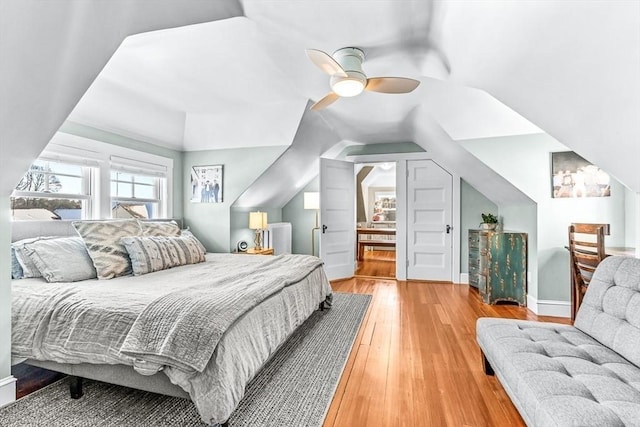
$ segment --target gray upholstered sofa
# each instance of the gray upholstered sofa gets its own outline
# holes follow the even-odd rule
[[[600,264],[595,272],[573,326],[560,324],[493,318],[480,318],[477,322],[477,340],[484,356],[485,372],[491,374],[495,373],[528,426],[640,426],[640,258],[608,257]]]

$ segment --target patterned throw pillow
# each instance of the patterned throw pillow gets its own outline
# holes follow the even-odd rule
[[[140,236],[142,231],[138,222],[136,219],[127,219],[125,220],[85,221],[77,221],[72,223],[74,227],[83,239],[90,257],[91,257],[99,279],[109,279],[119,276],[127,275],[132,273],[131,262],[125,248],[120,239],[127,236]]]
[[[181,236],[189,236],[193,238],[197,243],[203,253],[206,253],[207,251],[203,244],[201,243],[189,229],[185,229],[181,230]]]
[[[179,236],[181,232],[180,228],[176,221],[170,220],[172,221],[139,221],[142,231],[143,236]]]
[[[139,275],[183,265],[199,263],[205,261],[205,255],[195,238],[191,236],[141,236],[139,237],[123,237],[121,240],[125,247],[131,260],[134,275]]]

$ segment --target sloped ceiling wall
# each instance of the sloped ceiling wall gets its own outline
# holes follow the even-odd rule
[[[417,69],[422,83],[417,92],[401,97],[359,97],[341,102],[322,113],[328,127],[340,138],[362,143],[408,140],[407,106],[424,105],[411,119],[417,127],[433,116],[452,139],[498,136],[507,132],[533,132],[537,126],[610,173],[635,191],[640,193],[640,169],[635,166],[640,154],[640,49],[640,2],[613,0],[605,2],[582,1],[562,2],[479,1],[411,2],[343,2],[340,6],[347,14],[337,16],[333,2],[276,2],[250,0],[242,3],[250,19],[271,36],[269,43],[281,48],[285,35],[291,46],[278,50],[274,61],[287,70],[286,59],[301,50],[300,39],[323,48],[344,46],[345,39],[371,44],[368,28],[377,27],[374,18],[393,26],[398,17],[415,17],[408,31],[390,27],[381,33],[377,45],[370,47],[370,60],[366,65],[373,74],[407,73],[413,76]],[[31,160],[35,158],[124,37],[133,33],[242,15],[243,10],[239,2],[181,2],[178,14],[175,1],[48,2],[3,0],[0,18],[0,75],[0,129],[3,171],[0,188],[6,195]],[[491,96],[505,104],[535,125],[510,130],[496,129],[490,116],[497,116]],[[312,81],[300,91],[321,96],[327,78],[307,72],[291,74],[296,87]],[[446,91],[429,83],[429,64],[437,63],[449,71]],[[468,87],[484,89],[468,104],[457,103],[458,89]],[[427,57],[439,57],[427,62],[415,47],[419,41],[427,46]],[[297,123],[288,122],[286,135],[292,135]],[[391,47],[383,44],[385,34],[395,43]],[[294,62],[301,71],[304,59],[297,56]],[[419,60],[411,67],[407,60],[414,57]],[[176,129],[176,138],[185,126]]]
[[[636,192],[640,194],[640,169],[636,166],[640,155],[640,13],[640,2],[623,0],[587,1],[467,1],[449,2],[441,27],[443,48],[452,64],[450,81],[486,91],[568,147],[607,171]]]
[[[32,161],[37,157],[125,37],[132,34],[154,30],[222,19],[242,14],[242,7],[238,1],[215,1],[183,0],[176,9],[176,2],[171,0],[143,1],[114,0],[106,1],[62,1],[46,2],[35,0],[3,0],[0,4],[0,133],[0,194],[9,195],[16,183]]]
[[[341,138],[326,123],[323,116],[309,110],[310,102],[305,110],[294,138],[290,146],[254,184],[238,198],[234,204],[235,207],[282,207],[317,175],[319,171],[319,157],[328,150],[340,142]]]

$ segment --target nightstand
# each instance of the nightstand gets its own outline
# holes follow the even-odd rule
[[[274,249],[272,248],[263,248],[259,250],[255,248],[250,248],[244,253],[248,254],[259,255],[273,255],[274,253]]]

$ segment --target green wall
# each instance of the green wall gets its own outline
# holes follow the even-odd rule
[[[234,149],[211,150],[187,152],[183,153],[183,179],[182,200],[185,223],[202,242],[209,252],[229,252],[234,249],[238,238],[244,215],[234,216],[234,226],[236,230],[232,240],[232,222],[231,207],[236,199],[289,147],[287,146],[271,146]],[[215,165],[224,164],[223,177],[223,203],[192,203],[189,198],[190,192],[190,171],[192,166]]]
[[[425,152],[424,148],[412,142],[399,142],[397,143],[383,143],[359,145],[351,145],[346,147],[337,158],[343,158],[346,156],[365,155],[386,154],[408,153],[419,152]]]
[[[147,153],[161,156],[173,159],[173,218],[183,218],[183,168],[183,152],[162,147],[116,134],[69,121],[67,121],[60,127],[59,131],[65,133],[111,144]]]
[[[461,229],[460,236],[460,259],[460,273],[468,273],[468,229],[477,229],[482,220],[481,213],[489,213],[498,214],[498,207],[485,196],[464,180],[461,180],[460,193],[460,225]]]
[[[267,212],[267,220],[269,224],[280,222],[282,222],[282,209],[276,208],[254,207],[249,208],[243,207],[232,207],[230,213],[230,235],[231,251],[235,251],[237,247],[237,243],[242,240],[247,242],[249,248],[254,247],[255,232],[248,227],[249,223],[249,213],[254,211]]]
[[[319,191],[319,179],[316,177],[290,200],[282,209],[282,221],[292,223],[292,252],[299,254],[312,254],[312,249],[311,245],[312,241],[312,229],[315,225],[316,212],[313,210],[304,210],[303,205],[303,192],[315,192]],[[316,243],[315,256],[319,255],[318,239],[319,241],[318,230],[314,230]]]
[[[531,276],[529,293],[539,300],[556,301],[570,301],[569,253],[564,247],[568,242],[568,225],[573,222],[600,223],[611,223],[611,235],[605,238],[607,246],[623,246],[626,240],[625,202],[626,188],[612,177],[610,197],[569,198],[551,198],[551,171],[550,152],[571,150],[547,134],[536,134],[460,141],[464,148],[512,183],[536,203],[532,206],[499,206],[500,215],[504,217],[504,225],[508,228],[529,233],[529,272]]]

